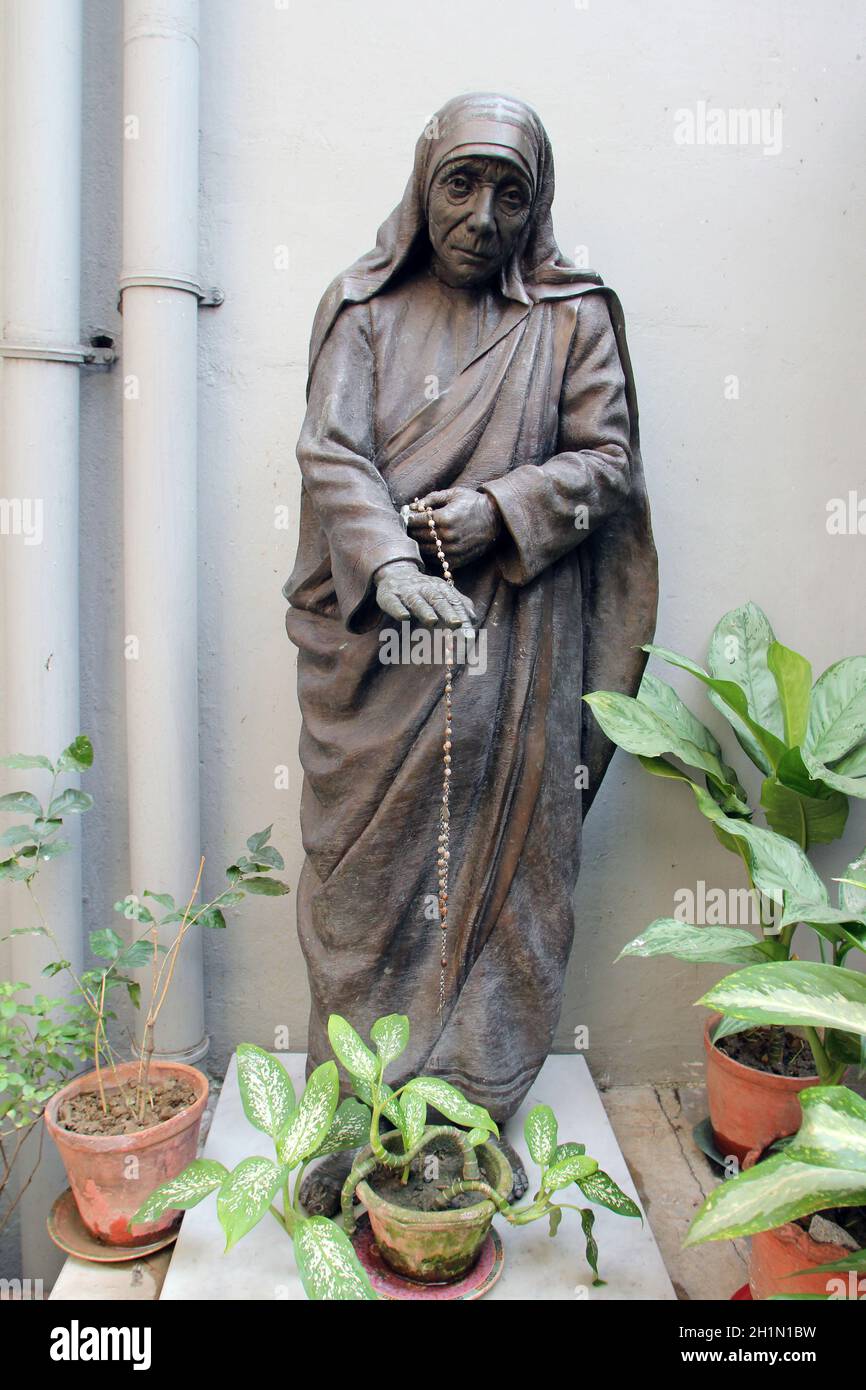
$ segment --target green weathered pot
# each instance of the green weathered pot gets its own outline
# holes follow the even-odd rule
[[[416,1281],[434,1283],[447,1283],[461,1277],[477,1259],[496,1209],[488,1198],[465,1208],[430,1212],[418,1211],[384,1200],[366,1180],[358,1183],[355,1194],[367,1211],[377,1247],[386,1263],[397,1272]],[[484,1180],[503,1198],[507,1198],[512,1188],[513,1174],[509,1163],[498,1149],[486,1143],[477,1147],[476,1152]],[[372,1151],[367,1147],[355,1162],[368,1158]]]

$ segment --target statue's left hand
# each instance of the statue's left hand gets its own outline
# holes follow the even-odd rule
[[[449,564],[453,568],[464,566],[487,552],[495,541],[502,525],[501,517],[495,502],[485,493],[460,486],[433,492],[420,499],[424,506],[433,508],[435,525]],[[436,560],[436,545],[425,514],[411,510],[408,519],[409,532],[416,541],[426,561]]]

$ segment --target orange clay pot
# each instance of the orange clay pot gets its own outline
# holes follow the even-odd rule
[[[197,1095],[194,1103],[170,1119],[136,1133],[116,1136],[92,1136],[73,1133],[56,1122],[61,1106],[69,1097],[97,1089],[95,1071],[77,1077],[50,1099],[45,1109],[45,1125],[60,1153],[79,1213],[90,1234],[107,1245],[132,1247],[149,1243],[179,1222],[182,1213],[171,1208],[159,1220],[128,1230],[128,1220],[156,1187],[177,1175],[196,1158],[200,1125],[209,1090],[207,1078],[198,1070],[182,1063],[152,1061],[149,1073],[154,1080],[176,1077],[188,1081]],[[138,1075],[138,1062],[117,1065],[116,1074],[121,1082],[134,1085]],[[103,1081],[106,1091],[115,1088],[114,1072],[103,1071]]]
[[[710,1119],[718,1152],[725,1156],[733,1155],[746,1167],[751,1166],[765,1149],[778,1139],[795,1133],[800,1126],[802,1115],[798,1096],[803,1089],[819,1084],[819,1077],[791,1078],[755,1070],[732,1059],[711,1044],[711,1032],[721,1016],[716,1014],[708,1020],[704,1035],[707,1064],[706,1074]]]
[[[788,1277],[812,1266],[840,1260],[853,1255],[848,1248],[838,1244],[817,1242],[798,1223],[788,1223],[778,1228],[752,1236],[749,1272],[749,1285],[753,1300],[765,1300],[776,1294],[832,1294],[844,1286],[846,1293],[851,1285],[856,1289],[858,1276],[851,1282],[847,1273],[811,1273],[794,1278]]]

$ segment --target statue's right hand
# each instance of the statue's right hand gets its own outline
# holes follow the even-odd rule
[[[379,567],[374,576],[377,604],[384,613],[397,620],[411,619],[425,627],[445,626],[449,628],[473,627],[476,620],[475,610],[471,601],[443,579],[427,574],[411,561],[393,561]]]

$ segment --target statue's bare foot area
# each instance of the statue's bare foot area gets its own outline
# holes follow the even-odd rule
[[[352,1165],[354,1152],[332,1155],[322,1160],[302,1181],[300,1197],[301,1203],[309,1215],[320,1215],[331,1217],[339,1213],[341,1191]]]
[[[527,1192],[529,1184],[523,1161],[506,1137],[502,1136],[498,1140],[493,1138],[489,1141],[497,1147],[507,1160],[512,1168],[513,1178],[512,1190],[508,1200],[512,1205],[520,1201]]]

